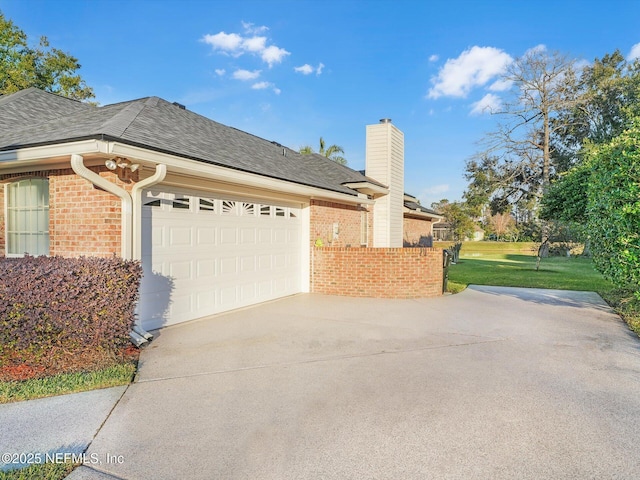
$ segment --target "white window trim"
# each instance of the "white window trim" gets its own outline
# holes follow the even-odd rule
[[[25,256],[25,253],[31,255],[44,255],[48,256],[50,253],[50,243],[49,243],[46,253],[38,252],[31,252],[13,253],[9,252],[10,231],[9,226],[9,208],[10,198],[9,189],[11,185],[28,180],[40,180],[46,183],[48,190],[49,184],[48,178],[36,177],[28,177],[26,178],[17,178],[7,182],[3,186],[4,210],[4,237],[5,257],[10,258],[21,258]],[[50,199],[46,206],[47,216],[49,219],[50,205]],[[47,225],[46,234],[50,242],[50,235],[49,225]],[[49,196],[49,192],[47,192],[47,196]]]

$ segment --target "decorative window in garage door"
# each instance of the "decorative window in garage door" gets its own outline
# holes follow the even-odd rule
[[[169,211],[181,210],[187,212],[209,215],[264,217],[277,217],[285,219],[298,217],[298,213],[296,208],[235,200],[220,199],[215,197],[187,195],[168,192],[156,192],[145,191],[142,205],[149,207],[155,207]]]

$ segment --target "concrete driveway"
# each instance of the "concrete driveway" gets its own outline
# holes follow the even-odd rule
[[[115,408],[86,453],[90,460],[68,478],[75,479],[443,479],[640,478],[640,342],[594,293],[488,287],[472,287],[460,294],[434,299],[412,300],[359,299],[313,295],[301,295],[161,331],[156,339],[143,353],[139,376]]]

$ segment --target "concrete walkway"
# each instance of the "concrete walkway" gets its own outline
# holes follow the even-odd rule
[[[86,450],[118,401],[122,396],[127,387],[123,386],[105,389],[0,405],[0,471],[18,468],[43,461],[64,461],[64,456],[72,455],[78,457]]]
[[[458,295],[419,300],[389,300],[300,295],[255,307],[163,330],[142,355],[139,377],[126,391],[85,453],[89,461],[69,475],[68,479],[309,479],[628,478],[640,478],[640,340],[592,293],[473,286]]]

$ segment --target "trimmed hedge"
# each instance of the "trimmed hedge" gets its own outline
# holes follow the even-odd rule
[[[134,309],[139,297],[139,286],[142,275],[142,267],[138,261],[125,261],[116,257],[107,258],[87,257],[73,258],[27,256],[23,258],[0,258],[0,354],[5,350],[29,352],[37,356],[58,349],[72,351],[89,347],[113,350],[125,345],[134,322]]]

